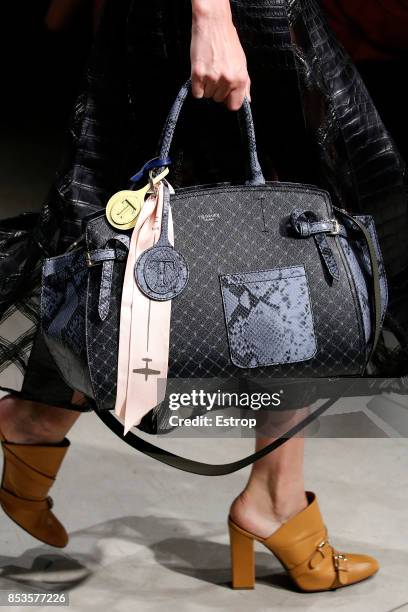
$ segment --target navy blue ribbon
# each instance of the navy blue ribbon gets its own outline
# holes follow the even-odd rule
[[[139,181],[149,170],[166,166],[170,165],[172,162],[170,157],[161,158],[157,157],[152,159],[145,163],[143,167],[134,175],[130,179],[130,181],[135,183]]]

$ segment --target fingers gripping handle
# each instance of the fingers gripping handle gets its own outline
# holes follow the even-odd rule
[[[259,162],[257,153],[255,133],[251,109],[248,99],[245,97],[243,105],[239,111],[246,134],[249,160],[250,177],[246,184],[253,185],[263,185],[265,181]],[[191,92],[191,79],[188,79],[181,88],[172,106],[164,126],[161,139],[158,156],[162,159],[167,158],[169,155],[171,145],[182,107],[187,97]]]

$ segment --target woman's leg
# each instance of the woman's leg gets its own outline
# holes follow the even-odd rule
[[[301,435],[287,441],[279,448],[253,464],[249,479],[244,489],[232,503],[230,511],[231,518],[240,526],[250,532],[262,537],[267,537],[293,516],[305,508],[308,504],[304,488],[304,476],[303,472],[304,456],[304,439]],[[305,418],[304,409],[292,412],[291,417],[284,417],[282,431],[286,431],[296,423],[299,418]],[[257,437],[256,450],[261,449],[281,434],[277,433],[274,437]]]
[[[7,441],[11,442],[27,444],[56,443],[62,440],[81,414],[77,411],[25,400],[10,395],[0,399],[0,429]],[[81,394],[74,392],[72,402],[80,404],[82,398]]]
[[[233,588],[253,588],[255,581],[253,547],[255,536],[265,539],[264,543],[282,563],[298,587],[304,591],[323,591],[351,585],[372,576],[379,568],[378,562],[370,556],[356,553],[340,553],[330,543],[327,530],[322,517],[316,497],[313,493],[305,494],[303,473],[304,441],[302,437],[293,437],[277,449],[254,464],[247,485],[231,505],[229,527],[230,532]],[[286,420],[283,429],[274,436],[279,437],[300,418],[304,419],[304,410],[295,411],[290,423]],[[257,441],[257,450],[274,440],[260,436]],[[286,418],[277,414],[275,418]]]
[[[55,481],[59,469],[71,442],[65,436],[81,412],[20,399],[11,395],[0,399],[0,431],[4,456],[2,480],[0,487],[0,505],[7,515],[26,531],[41,541],[56,547],[65,547],[69,538],[65,529],[51,509],[53,505],[49,491]],[[73,392],[72,402],[81,403],[81,396]]]

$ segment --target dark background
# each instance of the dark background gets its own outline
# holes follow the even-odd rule
[[[57,169],[62,150],[64,134],[69,118],[73,102],[81,86],[85,64],[92,38],[92,24],[90,10],[85,6],[67,31],[51,32],[44,26],[44,18],[49,4],[47,0],[36,0],[29,2],[15,2],[2,12],[0,22],[1,76],[0,155],[0,217],[14,215],[23,210],[34,210],[39,208]]]
[[[50,0],[36,0],[29,2],[7,3],[8,9],[2,8],[1,20],[0,43],[2,63],[2,86],[0,124],[0,216],[5,217],[16,214],[20,211],[38,209],[57,170],[63,146],[65,132],[74,100],[81,87],[86,61],[93,35],[92,1],[85,0],[65,29],[53,32],[45,28],[45,18]],[[394,138],[404,157],[408,159],[408,123],[407,119],[408,97],[406,86],[407,64],[407,52],[402,51],[391,59],[379,59],[361,62],[357,64],[384,122]]]

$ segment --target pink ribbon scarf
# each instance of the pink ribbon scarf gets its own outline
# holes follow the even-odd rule
[[[115,408],[115,414],[124,420],[124,435],[134,426],[139,424],[143,416],[164,399],[167,379],[170,329],[171,300],[163,301],[151,300],[141,292],[135,281],[134,272],[135,263],[143,252],[154,245],[160,237],[164,188],[161,181],[156,187],[155,192],[146,199],[138,218],[131,237],[124,279],[121,304],[117,382],[117,392]],[[175,244],[171,211],[169,207],[168,230],[168,238],[171,244]]]

